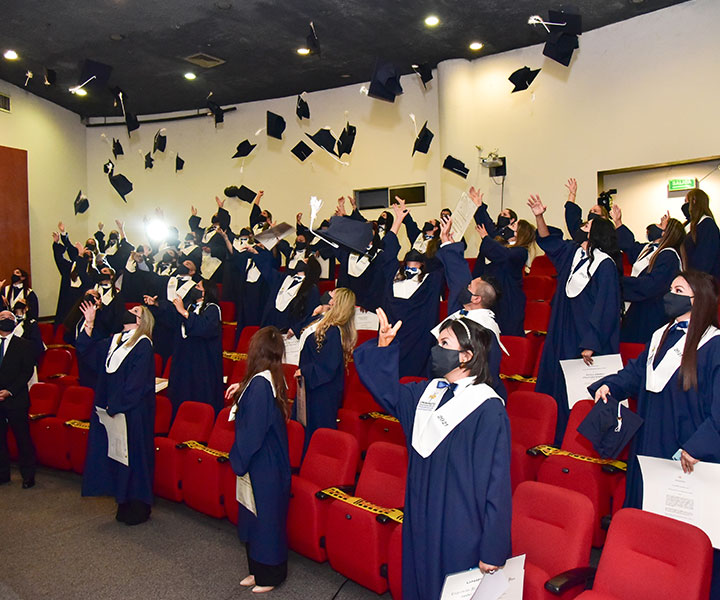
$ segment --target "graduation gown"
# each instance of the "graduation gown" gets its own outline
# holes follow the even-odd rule
[[[286,525],[291,483],[291,472],[285,419],[276,402],[272,385],[266,378],[258,374],[250,382],[240,397],[235,416],[235,440],[229,455],[232,470],[238,475],[250,474],[257,511],[257,517],[240,504],[237,529],[239,539],[249,544],[250,558],[265,565],[278,565],[287,561],[288,547]]]
[[[714,220],[708,216],[701,218],[696,227],[696,238],[695,242],[689,232],[684,241],[687,257],[687,262],[688,268],[699,270],[713,275],[716,279],[720,279],[720,231]]]
[[[37,296],[32,289],[28,289],[27,292],[23,292],[23,288],[18,288],[13,285],[7,285],[2,292],[8,301],[8,310],[13,310],[15,305],[19,300],[24,299],[27,307],[26,318],[38,320],[39,312],[39,305]]]
[[[403,323],[393,343],[400,345],[400,376],[418,376],[425,377],[427,373],[427,365],[431,348],[436,341],[429,330],[438,319],[440,296],[443,284],[443,270],[437,270],[426,274],[421,284],[413,294],[407,299],[395,297],[393,290],[394,279],[399,266],[397,255],[400,248],[398,240],[394,233],[390,232],[384,238],[385,249],[377,259],[382,270],[384,291],[383,308],[392,324],[402,319]]]
[[[342,246],[336,250],[335,255],[339,264],[339,270],[337,280],[337,287],[345,287],[352,290],[356,297],[356,304],[368,311],[374,312],[382,303],[384,286],[379,261],[383,254],[378,250],[363,273],[357,277],[350,274],[348,265],[351,252],[346,248]]]
[[[233,287],[235,294],[233,298],[236,308],[236,343],[244,326],[259,326],[261,322],[266,303],[269,297],[268,282],[262,276],[253,282],[248,281],[248,274],[252,267],[251,263],[255,255],[249,252],[239,252],[235,249],[229,261],[233,270]]]
[[[94,341],[106,339],[123,327],[117,323],[117,308],[121,306],[124,311],[124,305],[117,297],[107,306],[103,306],[96,314],[92,335]],[[86,387],[95,388],[98,374],[97,369],[97,362],[93,356],[91,360],[86,360],[78,351],[78,384]],[[83,331],[85,320],[81,313],[80,317],[73,329],[66,329],[63,339],[67,344],[77,348],[78,339]]]
[[[305,427],[305,441],[304,448],[306,449],[314,432],[320,428],[326,428],[337,429],[337,413],[342,404],[344,385],[345,365],[340,330],[337,326],[332,326],[327,330],[322,346],[318,347],[315,333],[310,334],[306,340],[301,351],[299,367],[304,378],[306,389],[306,409],[307,423]]]
[[[563,437],[569,414],[566,385],[559,360],[580,358],[582,350],[591,349],[597,355],[617,354],[619,350],[620,316],[620,300],[619,279],[616,265],[612,259],[602,261],[582,292],[574,298],[569,298],[566,293],[566,284],[571,273],[573,258],[578,247],[576,243],[563,240],[556,236],[538,237],[538,244],[546,253],[558,272],[558,286],[552,302],[552,312],[538,372],[536,391],[551,395],[558,404],[558,417],[555,442],[558,446]]]
[[[82,282],[78,275],[74,281],[72,275],[74,262],[65,257],[66,247],[62,242],[54,242],[52,247],[54,260],[61,277],[58,299],[56,307],[54,325],[56,328],[64,322],[73,306],[82,296],[89,285]]]
[[[168,396],[172,402],[174,415],[185,400],[209,403],[217,413],[224,407],[224,389],[222,363],[222,342],[220,308],[215,304],[209,304],[197,314],[195,307],[188,308],[188,318],[184,319],[169,301],[164,300],[156,307],[150,307],[156,319],[172,327],[175,333],[174,347],[168,382]]]
[[[128,446],[128,466],[109,458],[107,454],[107,434],[104,426],[100,423],[96,411],[92,412],[88,437],[88,451],[83,477],[82,496],[114,496],[119,504],[138,499],[147,504],[153,504],[155,384],[154,362],[152,343],[148,338],[138,341],[114,373],[107,373],[105,364],[113,338],[101,340],[92,339],[83,331],[77,339],[77,352],[86,361],[93,364],[98,374],[98,379],[95,391],[95,406],[105,408],[111,416],[121,412],[125,414],[127,424]]]
[[[427,458],[423,458],[409,443],[409,460],[403,522],[403,598],[410,600],[438,600],[446,575],[478,566],[478,562],[501,566],[510,555],[511,492],[510,479],[510,427],[505,408],[498,398],[489,398],[452,430]],[[354,357],[359,376],[378,402],[391,414],[399,419],[408,440],[412,439],[416,407],[428,383],[399,384],[398,364],[400,348],[395,345],[379,349],[374,339],[355,349]]]

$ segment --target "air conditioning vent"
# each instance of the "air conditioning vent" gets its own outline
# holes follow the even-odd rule
[[[11,107],[10,101],[10,97],[2,94],[0,94],[0,111],[9,112]]]
[[[217,57],[212,56],[208,54],[202,53],[197,53],[190,56],[183,58],[188,62],[200,67],[208,69],[224,64],[226,61]]]

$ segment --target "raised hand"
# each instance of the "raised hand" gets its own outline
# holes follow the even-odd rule
[[[84,251],[84,247],[81,243],[77,242],[74,245],[74,246],[78,252],[79,255],[83,255]]]
[[[179,314],[185,317],[187,317],[188,314],[184,306],[183,299],[177,296],[173,299],[173,304],[175,308]]]
[[[259,205],[262,198],[264,194],[264,192],[265,191],[261,190],[259,191],[258,191],[254,200],[254,203]]]
[[[547,209],[543,204],[541,200],[539,195],[531,195],[527,203],[528,206],[536,217],[543,215]]]
[[[58,223],[58,229],[61,235],[65,233],[65,227],[63,222],[61,221],[59,222]]]
[[[483,201],[484,193],[480,192],[473,187],[471,187],[468,192],[468,194],[473,203],[479,208],[483,205]]]
[[[356,210],[357,208],[356,201],[354,195],[352,195],[347,197],[353,210]]]
[[[337,203],[337,209],[336,214],[340,216],[346,216],[345,198],[343,197],[339,197]]]
[[[613,204],[610,210],[610,216],[616,228],[622,226],[622,212],[618,204],[614,203]]]
[[[91,326],[94,324],[97,308],[95,304],[87,301],[80,304],[79,308],[84,317],[87,324]]]
[[[378,347],[387,347],[394,339],[399,329],[402,325],[402,321],[398,321],[394,326],[391,326],[385,313],[382,308],[378,308],[376,311],[379,321],[378,343]]]
[[[296,221],[299,225],[300,224],[302,220],[303,214],[302,212],[298,212],[296,216]]]
[[[663,231],[666,229],[668,222],[670,218],[670,214],[668,210],[661,218],[660,221],[659,226]]]
[[[102,231],[104,226],[105,225],[101,222],[98,222],[98,226],[97,226],[99,231]]]
[[[568,201],[575,202],[577,190],[577,181],[573,178],[569,178],[565,186],[568,190]]]
[[[59,243],[60,241],[60,235],[56,232],[52,232],[52,236],[54,244],[55,243]]]
[[[475,228],[478,233],[482,239],[483,239],[488,236],[488,233],[484,225],[480,224],[477,224]]]
[[[191,207],[191,215],[193,216],[197,216],[198,212],[196,207],[192,206]]]
[[[455,241],[452,232],[452,217],[450,217],[444,220],[443,220],[440,226],[440,235],[441,243],[451,242],[451,243]]]
[[[120,231],[123,231],[124,227],[124,222],[121,221],[117,219],[116,218],[115,223],[116,225]]]
[[[219,208],[223,208],[224,206],[225,201],[224,199],[222,200],[217,196],[215,196],[215,199],[216,203]]]
[[[143,303],[149,306],[157,306],[158,304],[158,295],[155,296],[143,295]]]

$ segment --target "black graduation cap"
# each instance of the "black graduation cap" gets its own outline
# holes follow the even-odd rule
[[[411,250],[407,252],[404,258],[404,262],[418,262],[425,263],[425,256],[421,253],[415,249],[411,249]]]
[[[321,51],[319,42],[314,26],[314,22],[309,22],[310,29],[309,33],[306,38],[306,46],[310,51],[310,55],[319,55]]]
[[[153,148],[153,154],[157,151],[164,152],[166,148],[167,141],[167,137],[163,133],[164,129],[159,129],[156,133],[154,137]]]
[[[80,75],[80,80],[77,85],[80,85],[87,81],[89,81],[85,86],[99,89],[104,87],[108,84],[113,68],[112,66],[96,61],[90,59],[86,59],[83,64]],[[94,75],[94,79],[90,80]]]
[[[256,146],[256,144],[252,144],[246,139],[238,145],[236,149],[236,153],[231,158],[240,158],[248,156]]]
[[[306,160],[313,152],[312,148],[305,143],[304,141],[300,141],[291,151],[300,161]]]
[[[112,145],[112,152],[116,160],[119,155],[124,155],[124,151],[122,146],[119,140],[115,138],[113,138]]]
[[[114,164],[109,160],[104,166],[104,170],[108,175],[109,180],[111,184],[116,191],[122,198],[126,202],[125,196],[133,190],[133,185],[123,174],[114,174]]]
[[[433,79],[432,68],[429,63],[424,63],[417,65],[413,65],[413,69],[420,77],[424,87],[426,88],[426,84]]]
[[[318,233],[321,237],[346,247],[361,254],[365,254],[374,236],[373,227],[370,222],[361,222],[346,216],[333,216],[330,220],[328,229]]]
[[[115,106],[120,106],[124,116],[128,133],[129,134],[133,131],[138,129],[140,125],[136,115],[131,112],[129,108],[127,95],[125,93],[121,88],[115,86],[111,91],[115,98]]]
[[[326,128],[322,128],[312,135],[306,133],[307,136],[316,144],[332,155],[337,156],[335,149],[337,141],[330,130]]]
[[[370,84],[368,94],[369,96],[391,102],[394,102],[396,96],[402,94],[403,90],[400,84],[400,77],[394,64],[383,60],[377,59],[375,69]]]
[[[310,112],[308,103],[302,98],[302,94],[297,96],[296,110],[296,114],[298,118],[302,120],[303,118],[308,119],[310,118]]]
[[[224,122],[224,110],[216,103],[208,98],[206,101],[206,106],[214,117],[215,126],[216,125]]]
[[[129,134],[130,133],[135,130],[139,129],[140,124],[135,114],[128,112],[126,112],[125,116],[126,126]]]
[[[267,111],[267,135],[277,139],[282,139],[282,135],[286,127],[286,122],[283,117],[270,111]]]
[[[642,417],[630,410],[609,395],[607,403],[598,401],[577,428],[577,431],[591,442],[594,448],[602,458],[616,458],[638,430],[643,423]]]
[[[541,69],[533,70],[526,66],[525,66],[512,73],[508,79],[514,86],[512,93],[525,90],[530,86],[540,71]]]
[[[416,152],[420,152],[424,154],[427,154],[432,140],[434,136],[433,132],[428,129],[427,124],[428,122],[426,121],[417,136],[413,148],[413,156]]]
[[[179,155],[176,156],[175,167],[175,171],[177,172],[183,170],[185,162]]]
[[[154,160],[150,152],[149,152],[145,155],[144,159],[144,163],[145,169],[151,169],[153,168]]]
[[[459,175],[464,178],[468,178],[467,177],[469,170],[462,161],[455,158],[450,155],[448,155],[445,159],[442,167]]]
[[[257,193],[244,185],[242,185],[237,189],[236,196],[237,198],[248,203],[252,203],[256,197]]]
[[[84,213],[88,210],[89,206],[89,202],[87,197],[82,193],[82,190],[80,190],[77,195],[74,201],[74,211],[75,215]]]
[[[338,157],[342,157],[343,154],[350,154],[354,145],[357,129],[356,127],[347,122],[343,131],[340,135],[337,145],[337,149]]]
[[[563,25],[550,25],[552,28],[545,45],[543,53],[546,56],[565,66],[569,66],[574,50],[579,47],[578,35],[582,34],[582,19],[580,14],[574,9],[568,8],[557,10],[550,10],[548,19],[550,23],[565,24]]]

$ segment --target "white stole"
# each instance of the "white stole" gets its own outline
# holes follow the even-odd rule
[[[105,249],[104,256],[112,256],[116,254],[119,246],[120,245],[116,242],[117,243],[109,243],[107,244]]]
[[[102,304],[105,306],[109,305],[114,299],[113,291],[113,287],[112,285],[106,289],[98,284],[97,283],[94,289],[96,290],[100,296]]]
[[[10,292],[11,292],[14,286],[11,285],[6,287],[3,294],[8,300],[10,304],[10,310],[14,310],[15,304],[19,301],[25,301],[25,291],[23,287],[19,288],[20,292],[13,299]],[[32,291],[29,287],[28,289],[28,294]]]
[[[417,405],[414,420],[412,439],[412,447],[424,458],[429,457],[437,447],[451,432],[457,426],[488,399],[497,396],[496,392],[486,384],[471,385],[475,377],[467,377],[457,382],[458,386],[453,397],[441,407],[437,408],[447,388],[439,388],[437,384],[445,379],[434,379],[429,383]]]
[[[78,288],[82,286],[82,280],[79,273],[75,279],[72,278],[72,272],[77,269],[77,263],[73,261],[70,268],[70,272],[69,279],[71,288]]]
[[[290,303],[296,296],[303,282],[304,278],[298,281],[294,276],[286,276],[277,294],[275,301],[275,306],[277,310],[281,312],[285,311]],[[290,287],[293,282],[298,282],[291,287]]]
[[[221,259],[203,253],[201,263],[201,274],[204,279],[209,280],[214,274],[222,263]]]
[[[317,320],[301,331],[299,338],[299,347],[301,353],[305,343],[309,336],[316,332],[318,326],[322,318]]]
[[[116,334],[112,337],[105,365],[107,373],[114,373],[118,369],[137,343],[143,339],[150,339],[146,336],[140,336],[131,346],[129,343],[134,333],[134,329],[130,331]],[[130,333],[127,340],[118,347],[123,335]]]
[[[469,310],[466,315],[462,315],[460,309],[446,318],[449,319],[458,320],[465,317],[472,321],[493,332],[502,351],[509,356],[509,353],[502,343],[500,338],[501,334],[493,310],[482,308]],[[435,338],[439,338],[441,323],[431,330]]]
[[[687,332],[667,351],[656,367],[653,367],[653,362],[659,348],[659,344],[666,327],[661,327],[654,332],[651,341],[646,363],[646,391],[657,393],[661,393],[680,366],[687,337]],[[712,339],[720,334],[720,330],[711,325],[704,333],[698,344],[698,349]]]
[[[202,243],[203,245],[207,245],[218,232],[214,227],[212,227],[205,231],[202,239]]]
[[[182,252],[183,255],[189,255],[198,247],[196,244],[192,244],[192,245],[182,248],[181,252]]]
[[[631,276],[636,277],[648,267],[652,258],[657,252],[658,248],[650,249],[651,243],[645,245],[632,266]]]
[[[393,295],[395,298],[408,299],[416,292],[425,280],[427,273],[422,279],[418,279],[416,275],[410,278],[393,282]]]
[[[13,335],[17,337],[22,337],[24,333],[24,321],[20,321],[22,322],[18,322],[18,323],[13,331]]]
[[[367,256],[352,252],[351,252],[348,258],[348,274],[353,277],[360,277],[366,270],[372,260]]]
[[[178,288],[179,278],[175,276],[169,278],[167,286],[167,297],[168,301],[173,302],[177,296],[178,298],[184,299],[188,292],[196,285],[195,281],[191,278],[180,286]]]
[[[424,233],[420,233],[416,238],[412,246],[412,249],[424,254],[427,250],[429,243],[432,239],[425,239]]]
[[[156,274],[160,276],[169,276],[173,271],[175,267],[171,264],[158,263],[155,268]]]
[[[594,257],[590,266],[590,260],[576,271],[577,266],[582,259],[584,255],[588,255],[582,248],[578,248],[573,258],[570,274],[566,283],[565,290],[567,298],[575,298],[583,291],[602,262],[607,259],[612,260],[610,256],[598,249],[594,249]]]
[[[257,377],[261,377],[266,379],[270,383],[274,397],[278,397],[277,396],[271,373],[269,370],[265,370],[254,375],[250,380],[247,385],[243,390],[240,395],[237,401],[232,407],[229,413],[228,417],[228,421],[234,421],[239,403],[240,402],[245,391],[249,385],[251,381]]]

